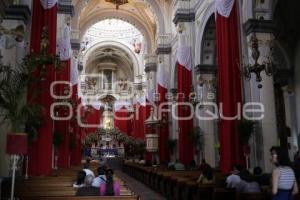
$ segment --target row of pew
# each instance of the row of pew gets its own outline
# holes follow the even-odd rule
[[[75,196],[76,192],[76,188],[73,188],[73,184],[75,181],[77,172],[80,170],[80,167],[73,167],[70,169],[62,169],[55,171],[55,176],[47,177],[31,177],[30,179],[22,181],[17,183],[16,188],[16,196],[21,200],[82,200],[94,200],[98,199],[105,200],[135,200],[139,199],[139,196],[130,191],[125,182],[116,176],[113,179],[121,184],[121,195],[119,196],[107,197],[109,196]],[[97,166],[93,165],[92,170],[96,171]]]
[[[173,200],[222,200],[226,199],[235,200],[271,200],[272,198],[270,191],[267,187],[260,193],[239,193],[234,190],[226,189],[225,184],[225,177],[221,175],[221,173],[216,173],[215,183],[207,185],[201,185],[196,182],[201,173],[199,170],[183,171],[171,171],[167,169],[162,168],[146,167],[141,165],[137,163],[123,163],[123,171],[129,175],[142,182],[168,199]],[[295,200],[300,200],[300,195],[296,195]]]

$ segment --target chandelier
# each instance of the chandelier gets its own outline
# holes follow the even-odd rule
[[[261,65],[258,61],[261,55],[259,49],[258,40],[255,34],[251,37],[250,41],[250,45],[252,52],[252,54],[251,55],[254,61],[254,63],[253,65],[249,64],[244,65],[243,73],[246,78],[246,79],[250,80],[251,78],[251,73],[255,74],[256,76],[256,82],[258,82],[259,83],[258,86],[259,89],[262,88],[262,84],[260,84],[261,80],[262,82],[261,72],[263,72],[264,71],[267,76],[272,76],[274,72],[275,66],[271,60],[269,56],[268,59],[268,60],[261,63]]]
[[[118,10],[120,5],[123,5],[128,3],[128,0],[105,0],[105,1],[116,5],[116,9]]]

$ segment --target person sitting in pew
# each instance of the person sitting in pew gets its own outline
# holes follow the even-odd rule
[[[240,176],[239,176],[241,169],[240,165],[235,165],[232,167],[231,174],[226,178],[226,182],[227,188],[235,189],[237,187],[241,180]]]
[[[74,188],[79,188],[84,186],[84,182],[86,175],[85,171],[81,170],[82,171],[79,171],[77,175],[77,179],[75,183],[73,185]]]
[[[113,170],[111,169],[107,169],[106,172],[106,182],[101,184],[100,187],[100,196],[120,196],[120,188],[121,188],[120,184],[114,181],[113,178]]]
[[[93,181],[94,177],[91,175],[87,175],[85,178],[85,183],[84,187],[79,188],[76,193],[76,196],[99,196],[99,189],[95,187],[92,186]]]
[[[268,174],[263,174],[262,171],[262,169],[258,166],[253,169],[254,180],[258,183],[259,183],[260,186],[265,186],[270,185],[271,176],[266,175]]]
[[[92,175],[94,178],[95,176],[93,171],[89,169],[89,165],[90,167],[89,163],[84,163],[83,170],[84,172],[85,170],[86,175]]]
[[[237,185],[236,190],[237,191],[241,193],[257,193],[261,192],[260,185],[255,181],[253,177],[251,177],[250,172],[247,170],[243,170],[242,172],[241,170],[240,176],[241,180],[239,184]]]
[[[104,167],[98,167],[97,171],[98,175],[98,177],[96,177],[93,181],[92,186],[95,187],[99,188],[101,184],[106,182],[105,169]]]
[[[197,165],[195,160],[193,159],[189,164],[189,169],[192,170],[196,170],[197,169]]]
[[[177,159],[175,165],[174,163],[174,168],[176,171],[180,171],[185,170],[185,168],[184,164],[180,163],[179,159],[178,161]]]
[[[214,183],[214,179],[213,170],[211,167],[206,167],[202,172],[197,181],[197,183],[202,184],[212,184]]]

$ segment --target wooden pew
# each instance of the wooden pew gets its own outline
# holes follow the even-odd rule
[[[211,199],[216,200],[223,200],[227,199],[234,200],[236,199],[236,194],[234,190],[230,190],[223,188],[214,188],[213,193],[213,198]]]
[[[236,200],[269,200],[269,198],[268,198],[266,193],[237,193]]]
[[[22,198],[19,200],[140,200],[140,197],[136,195],[132,195],[134,196],[84,196],[76,197],[78,196],[67,197],[63,196],[59,197],[36,197]]]

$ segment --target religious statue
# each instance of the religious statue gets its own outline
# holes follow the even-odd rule
[[[42,33],[40,46],[41,54],[45,54],[44,55],[48,53],[49,42],[48,35],[48,26],[44,26],[42,30]]]

